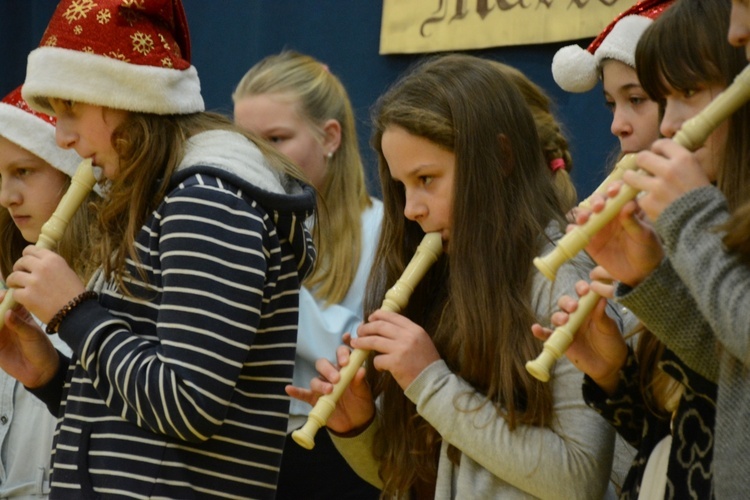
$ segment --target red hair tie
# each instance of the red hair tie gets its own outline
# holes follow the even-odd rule
[[[565,161],[561,158],[556,158],[552,160],[551,160],[549,164],[549,167],[553,173],[557,171],[565,168]]]

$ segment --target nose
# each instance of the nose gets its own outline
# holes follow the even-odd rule
[[[74,147],[77,141],[77,135],[67,123],[64,119],[58,119],[55,130],[55,138],[58,146],[64,149],[70,149]]]
[[[733,2],[730,18],[730,25],[728,33],[728,37],[729,43],[736,47],[740,47],[745,46],[747,51],[750,41],[750,7],[744,5],[738,5],[738,2]]]
[[[616,109],[614,113],[613,118],[611,124],[611,133],[619,138],[625,138],[633,133],[632,126],[629,120],[627,120],[626,113],[623,111]]]
[[[19,191],[13,187],[13,184],[11,180],[0,180],[0,206],[6,209],[10,208],[12,206],[19,204],[21,200],[21,196]]]
[[[416,195],[411,195],[407,190],[405,198],[404,216],[409,220],[417,222],[424,218],[427,213],[427,208],[425,204],[419,200]]]
[[[681,127],[683,122],[676,110],[668,102],[664,109],[663,117],[660,124],[660,132],[664,137],[671,138],[677,133]]]

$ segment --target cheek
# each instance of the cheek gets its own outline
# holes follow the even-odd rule
[[[113,129],[108,124],[102,123],[97,124],[87,123],[79,128],[79,138],[80,142],[89,147],[95,149],[97,153],[103,153],[113,149],[112,144],[112,135]]]
[[[298,165],[307,175],[314,176],[324,167],[325,158],[321,148],[317,143],[310,141],[296,141],[293,146],[291,144],[289,148],[294,150],[289,153],[285,153],[297,163]]]
[[[659,123],[658,114],[648,113],[644,115],[640,115],[635,119],[633,121],[633,126],[636,134],[637,134],[649,143],[658,138],[659,132]]]
[[[659,119],[659,110],[658,106],[654,103],[649,103],[647,104],[643,104],[636,108],[634,115],[638,118],[636,118],[640,123],[645,125],[650,124],[654,125],[658,123]]]
[[[33,199],[36,207],[40,210],[47,212],[47,217],[51,215],[67,189],[66,185],[68,178],[65,174],[51,167],[47,167],[42,174],[41,172],[34,176],[25,186],[27,199]]]
[[[52,215],[59,204],[60,196],[49,196],[44,198],[40,202],[38,206],[38,217],[43,221],[47,221]]]
[[[304,155],[304,148],[301,148],[296,140],[288,140],[276,144],[272,144],[278,151],[286,156],[294,162],[298,166],[304,170],[303,164],[306,163],[306,159]]]
[[[452,206],[453,202],[452,198],[451,193],[445,191],[439,196],[438,201],[439,205],[438,205],[437,209],[440,215],[442,223],[445,227],[450,227],[452,223]]]

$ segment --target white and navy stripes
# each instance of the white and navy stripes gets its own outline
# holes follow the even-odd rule
[[[301,280],[310,267],[315,253],[304,222],[314,208],[314,195],[308,187],[294,195],[269,194],[216,169],[198,168],[180,172],[181,181],[149,218],[136,239],[141,271],[128,264],[132,297],[122,294],[111,282],[101,287],[99,303],[92,300],[70,313],[61,326],[60,334],[75,350],[65,382],[53,458],[53,498],[127,497],[132,498],[273,498],[288,419],[289,399],[283,389],[292,379],[298,316],[298,292]],[[146,273],[147,283],[142,282],[139,272]]]

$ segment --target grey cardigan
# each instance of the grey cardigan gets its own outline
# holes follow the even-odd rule
[[[671,349],[694,370],[711,380],[718,380],[718,389],[714,458],[714,491],[717,498],[744,498],[750,490],[750,453],[750,433],[746,430],[750,415],[750,373],[747,368],[750,357],[750,268],[725,250],[722,241],[723,233],[714,229],[728,220],[729,212],[723,194],[713,185],[690,191],[670,205],[656,221],[655,228],[663,242],[667,258],[647,279],[633,289],[621,285],[616,292],[619,300],[630,309]]]

